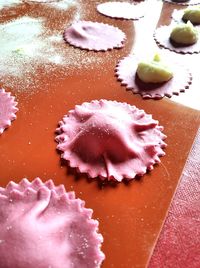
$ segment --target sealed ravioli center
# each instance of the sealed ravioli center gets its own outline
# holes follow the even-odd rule
[[[78,154],[82,159],[85,162],[101,161],[103,156],[108,156],[112,162],[120,162],[125,160],[129,157],[133,157],[135,154],[134,150],[131,146],[131,140],[134,138],[133,133],[129,132],[125,124],[121,123],[117,116],[114,118],[114,112],[118,113],[119,112],[116,108],[116,111],[113,111],[113,116],[107,114],[102,112],[97,112],[91,115],[90,117],[84,125],[80,127],[80,131],[72,144],[72,150]],[[125,116],[124,119],[127,123],[131,124],[130,118],[128,121]],[[124,134],[122,137],[122,133]]]
[[[121,103],[114,101],[101,100],[99,101],[94,100],[90,103],[85,103],[76,106],[74,110],[69,111],[69,114],[65,116],[59,124],[59,128],[57,129],[58,135],[55,140],[59,143],[57,149],[62,151],[62,158],[69,161],[70,166],[78,169],[79,172],[86,173],[92,178],[100,176],[102,178],[113,179],[119,181],[125,178],[132,179],[137,175],[143,175],[148,169],[152,169],[154,164],[160,161],[159,156],[165,155],[162,149],[167,145],[162,141],[166,136],[161,132],[163,128],[158,126],[158,122],[152,119],[151,115],[147,115],[143,110],[139,110],[135,106],[131,106],[126,103]]]

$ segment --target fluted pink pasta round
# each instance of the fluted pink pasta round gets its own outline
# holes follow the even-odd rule
[[[16,100],[15,102],[15,97],[11,96],[11,93],[9,92],[5,92],[5,90],[4,89],[0,89],[0,134],[2,134],[5,129],[11,125],[11,121],[15,119],[16,117],[15,113],[19,110],[16,108],[17,104]]]
[[[154,36],[155,42],[156,40],[157,45],[163,48],[173,51],[177,53],[184,54],[189,54],[200,53],[200,37],[195,44],[191,45],[186,45],[176,44],[170,40],[170,35],[173,28],[173,25],[168,25],[166,26],[161,26],[155,30]],[[200,32],[198,27],[199,34],[200,36]]]
[[[59,124],[57,131],[58,135],[55,139],[58,143],[57,149],[62,152],[61,158],[69,161],[70,166],[76,168],[79,172],[88,174],[88,176],[93,178],[99,176],[103,179],[121,181],[124,179],[132,179],[136,176],[145,174],[148,169],[151,170],[154,164],[160,162],[159,157],[165,154],[163,149],[166,145],[163,140],[167,137],[162,133],[163,127],[159,126],[157,121],[153,120],[151,115],[147,115],[143,110],[140,110],[133,106],[115,101],[99,100],[95,100],[89,103],[86,102],[81,105],[76,105],[74,110],[70,111]]]
[[[123,31],[122,31],[118,28],[111,25],[106,24],[102,23],[87,21],[80,21],[74,23],[68,28],[65,30],[64,35],[64,39],[70,44],[76,47],[78,47],[82,49],[98,51],[104,51],[115,48],[121,48],[123,45],[125,39],[125,35]]]
[[[129,55],[118,62],[116,68],[116,72],[118,79],[122,85],[126,86],[127,89],[132,90],[132,92],[136,94],[140,94],[143,98],[147,99],[151,98],[156,99],[160,99],[165,96],[170,97],[174,94],[177,95],[181,92],[183,92],[188,89],[192,81],[192,77],[188,69],[181,65],[177,62],[171,62],[172,69],[174,73],[172,79],[166,82],[162,83],[146,83],[140,80],[137,74],[137,67],[141,59],[134,55]]]
[[[114,2],[107,2],[97,5],[97,8],[98,12],[104,15],[109,17],[116,18],[132,20],[138,20],[138,19],[143,17],[145,12],[145,6],[143,3],[135,4],[127,2],[118,2],[112,1]]]
[[[0,188],[0,261],[1,267],[8,268],[18,267],[21,268],[42,268],[47,267],[58,268],[81,267],[96,268],[100,266],[105,256],[100,249],[101,244],[103,240],[102,236],[98,233],[98,221],[91,219],[92,210],[84,207],[84,201],[75,198],[74,192],[66,192],[63,185],[56,187],[51,180],[44,183],[38,178],[31,182],[24,178],[19,184],[11,182],[4,188]]]

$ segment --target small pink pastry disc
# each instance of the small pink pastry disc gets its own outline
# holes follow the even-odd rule
[[[140,110],[133,106],[115,101],[99,100],[95,100],[90,103],[86,102],[81,105],[76,105],[74,110],[69,111],[68,115],[64,116],[63,121],[60,122],[57,131],[58,135],[55,140],[59,143],[57,149],[62,151],[62,158],[69,161],[69,165],[74,168],[77,168],[78,172],[87,173],[89,177],[93,178],[98,176],[104,179],[120,181],[124,179],[132,179],[137,175],[141,175],[145,174],[147,170],[152,170],[154,164],[160,162],[159,157],[165,154],[163,149],[166,145],[163,140],[167,137],[162,133],[163,127],[159,126],[157,121],[153,120],[151,115],[147,115],[143,110]]]
[[[187,6],[192,5],[196,5],[200,4],[200,0],[190,0],[185,2],[181,2],[180,0],[180,2],[176,2],[172,0],[163,0],[166,2],[179,5]]]
[[[173,20],[179,23],[183,23],[186,21],[182,20],[182,18],[184,14],[184,10],[177,10],[175,9],[172,14],[171,16]],[[199,24],[194,24],[194,23],[192,24],[196,26],[194,27],[199,27],[200,26],[200,22]]]
[[[141,4],[135,4],[127,2],[104,2],[106,3],[99,4],[97,7],[98,12],[104,15],[109,17],[116,18],[132,20],[137,20],[142,17],[144,16],[144,7],[143,3]]]
[[[200,53],[200,38],[198,39],[196,43],[192,45],[188,45],[176,44],[174,42],[170,41],[170,34],[173,28],[172,24],[168,26],[162,26],[156,29],[154,34],[154,38],[158,46],[165,48],[177,53],[185,54],[189,54]],[[200,35],[200,30],[199,32],[199,37]]]
[[[11,125],[11,121],[15,119],[16,117],[15,113],[19,110],[16,108],[17,102],[15,102],[15,98],[9,93],[5,92],[5,90],[4,89],[0,89],[0,134],[2,134],[5,129]]]
[[[140,80],[136,73],[138,65],[141,60],[134,55],[130,55],[120,60],[116,68],[116,73],[119,81],[134,93],[139,94],[144,98],[148,99],[151,98],[156,99],[160,99],[165,96],[170,97],[174,94],[177,95],[181,92],[183,92],[188,89],[192,79],[191,75],[186,67],[179,65],[176,61],[171,64],[174,75],[169,81],[162,83],[146,83]]]
[[[102,23],[87,21],[80,21],[73,24],[70,27],[64,31],[64,39],[70,44],[76,47],[78,47],[82,49],[98,51],[104,51],[115,48],[121,48],[125,39],[125,35],[121,30],[114,26]]]
[[[100,267],[105,255],[99,250],[103,239],[101,235],[97,233],[98,227],[98,221],[91,219],[92,210],[84,208],[84,201],[75,198],[74,192],[66,193],[64,186],[55,187],[52,181],[44,183],[38,178],[31,182],[24,178],[18,185],[11,181],[6,188],[0,188],[0,267],[5,268],[12,268],[16,267],[23,268],[46,268],[50,267],[55,268],[83,267],[94,268]]]

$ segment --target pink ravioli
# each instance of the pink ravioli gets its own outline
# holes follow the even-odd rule
[[[172,41],[170,39],[170,34],[174,26],[175,25],[170,25],[168,26],[162,26],[156,29],[156,30],[154,34],[154,38],[158,46],[168,49],[177,53],[185,54],[189,54],[200,53],[200,37],[198,40],[195,44],[191,45],[186,45],[176,44]],[[200,31],[199,34],[200,36]]]
[[[116,68],[117,78],[121,81],[122,85],[124,85],[129,89],[133,91],[133,93],[140,94],[144,98],[148,99],[149,98],[160,99],[165,96],[170,97],[174,94],[177,95],[181,92],[183,92],[188,89],[192,79],[191,75],[187,69],[184,66],[180,65],[176,62],[174,62],[171,64],[174,75],[172,79],[167,82],[163,83],[145,83],[139,79],[136,73],[138,64],[141,60],[134,55],[130,55],[120,60]]]
[[[51,180],[44,183],[38,178],[31,182],[24,178],[18,185],[11,181],[5,188],[0,188],[0,267],[5,268],[46,268],[50,267],[55,268],[83,267],[91,268],[100,267],[105,255],[99,250],[103,239],[101,235],[97,233],[98,227],[98,221],[91,219],[92,210],[84,207],[84,201],[75,198],[74,192],[66,193],[64,186],[62,185],[55,187]]]
[[[171,16],[173,20],[179,23],[181,23],[186,22],[182,20],[182,18],[184,14],[184,10],[177,10],[175,9],[172,14]],[[199,27],[200,25],[200,24],[194,24],[194,23],[192,24],[196,26],[194,27]]]
[[[70,27],[64,31],[64,39],[70,44],[76,47],[78,47],[82,49],[98,51],[104,51],[115,48],[121,48],[123,45],[125,38],[125,34],[121,30],[114,26],[102,23],[87,21],[80,21],[73,24]]]
[[[164,0],[164,1],[169,3],[181,5],[185,6],[192,5],[196,5],[200,4],[200,0],[195,0],[183,1],[177,2],[179,1],[168,0]]]
[[[86,102],[81,105],[76,105],[74,110],[69,111],[68,115],[64,116],[63,121],[60,122],[57,131],[58,135],[55,140],[59,143],[57,149],[62,151],[62,158],[69,161],[69,165],[74,168],[77,168],[78,172],[87,173],[89,177],[94,178],[99,176],[103,179],[121,181],[124,179],[131,180],[137,175],[141,176],[149,170],[153,169],[154,164],[160,162],[159,157],[165,154],[163,149],[166,145],[163,140],[167,137],[162,133],[163,127],[159,126],[157,121],[153,120],[151,115],[147,115],[143,110],[140,110],[133,106],[115,101],[99,100],[95,100],[90,103]]]
[[[98,12],[99,12],[104,15],[109,17],[116,18],[124,19],[137,20],[142,17],[144,16],[144,7],[143,3],[141,4],[135,4],[127,2],[104,2],[106,3],[99,4],[97,7]]]
[[[19,110],[16,108],[17,102],[15,102],[15,98],[9,93],[5,92],[5,90],[4,89],[0,89],[0,134],[2,134],[5,129],[11,125],[11,121],[15,119],[16,117],[15,113]]]

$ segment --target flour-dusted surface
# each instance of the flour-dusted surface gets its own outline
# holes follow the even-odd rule
[[[44,22],[42,18],[37,19],[33,18],[26,16],[1,25],[0,28],[0,35],[2,56],[1,60],[0,71],[3,74],[17,76],[22,76],[25,71],[25,66],[28,67],[33,62],[37,64],[38,59],[45,62],[44,50],[48,49],[48,43],[43,40],[42,36],[45,30],[43,26]],[[49,49],[49,54],[52,53]],[[51,41],[49,39],[49,44]]]
[[[78,2],[79,1],[73,0],[60,0],[58,1],[53,1],[49,3],[49,7],[50,6],[54,8],[59,9],[64,11],[71,7],[76,6]]]
[[[16,117],[15,113],[19,110],[16,108],[17,104],[16,100],[15,102],[15,97],[11,96],[12,95],[8,92],[4,92],[6,91],[4,89],[0,89],[0,134],[2,134],[5,129],[11,125],[11,121],[15,119]]]
[[[148,170],[152,170],[154,164],[160,162],[159,157],[165,155],[163,149],[167,146],[163,140],[167,137],[162,133],[163,127],[158,125],[158,121],[153,120],[151,116],[133,106],[115,101],[100,100],[100,101],[95,100],[88,103],[86,102],[81,105],[76,105],[74,110],[69,111],[68,115],[64,116],[63,121],[60,122],[57,131],[58,135],[55,140],[59,143],[57,149],[62,152],[61,158],[69,161],[69,165],[82,173],[87,173],[89,177],[94,178],[99,176],[103,179],[114,180],[120,182],[124,179],[127,180],[133,179],[138,175],[144,175]]]
[[[104,255],[100,249],[103,238],[98,232],[98,221],[91,218],[93,211],[85,208],[85,202],[80,199],[75,199],[75,192],[66,192],[64,186],[62,185],[56,187],[51,180],[44,183],[37,177],[32,183],[25,178],[18,184],[11,181],[5,188],[0,188],[0,253],[1,267],[11,268],[15,267],[26,268],[42,268],[47,267],[60,268],[79,267],[98,268],[104,259]]]
[[[83,6],[81,7],[84,15],[80,20],[102,21],[106,23],[111,23],[123,30],[127,36],[127,41],[125,47],[119,50],[115,49],[107,53],[86,52],[69,46],[63,41],[60,46],[67,52],[65,60],[68,61],[68,52],[71,48],[70,54],[79,53],[80,63],[72,63],[72,68],[63,67],[61,74],[60,65],[52,65],[48,70],[44,68],[36,72],[35,79],[39,80],[36,90],[33,86],[22,89],[24,82],[19,83],[19,91],[28,90],[21,93],[15,94],[14,79],[8,81],[12,86],[11,90],[13,95],[17,96],[20,111],[17,115],[17,119],[8,130],[1,136],[0,143],[1,152],[0,154],[1,186],[5,187],[11,178],[16,182],[25,177],[34,178],[38,175],[42,178],[52,178],[57,185],[64,183],[67,189],[72,189],[76,192],[76,196],[86,201],[86,205],[94,210],[93,217],[99,220],[100,230],[104,237],[105,241],[102,248],[106,255],[102,268],[111,268],[120,266],[129,268],[136,266],[145,267],[155,244],[168,208],[182,170],[195,133],[195,128],[199,123],[197,112],[175,102],[167,99],[158,102],[152,101],[143,101],[141,97],[128,92],[117,83],[114,73],[114,68],[118,60],[130,53],[132,47],[138,48],[141,43],[145,43],[143,53],[149,53],[145,49],[146,42],[151,49],[152,35],[161,12],[162,2],[156,0],[146,1],[154,12],[148,12],[147,17],[134,24],[130,21],[112,20],[99,14],[95,8],[97,3],[106,1],[104,0],[82,0]],[[144,109],[156,119],[165,127],[164,133],[168,135],[166,152],[166,156],[161,159],[161,163],[155,166],[153,171],[146,174],[141,179],[123,183],[109,183],[93,180],[89,183],[83,174],[77,174],[69,168],[68,173],[65,167],[61,166],[60,158],[55,149],[54,132],[57,122],[71,109],[78,103],[103,98],[129,103]],[[62,35],[63,29],[73,22],[75,13],[79,15],[76,11],[76,6],[66,10],[55,8],[48,3],[32,3],[25,8],[21,5],[16,6],[17,15],[15,19],[26,14],[34,18],[45,18],[45,28],[53,30],[53,35]],[[172,5],[163,5],[162,16],[159,24],[167,24]],[[179,94],[187,99],[186,105],[192,102],[190,96],[198,92],[198,84],[192,94]],[[187,55],[188,63],[192,67],[193,57],[198,61],[198,57]],[[94,54],[99,59],[89,63]],[[29,96],[30,91],[34,91],[35,95]],[[8,22],[7,17],[0,21]],[[168,51],[164,51],[169,54],[175,54]],[[182,55],[173,55],[180,58]],[[75,64],[80,68],[74,68]],[[161,267],[166,264],[162,263]]]
[[[0,0],[0,12],[1,10],[1,9],[15,6],[16,5],[23,3],[23,0]]]
[[[4,87],[9,87],[19,92],[26,91],[30,94],[34,93],[39,82],[39,78],[37,74],[40,69],[51,78],[54,74],[54,70],[57,69],[61,73],[61,77],[63,77],[70,73],[72,73],[95,64],[101,65],[102,58],[85,52],[76,50],[71,47],[66,48],[63,38],[63,31],[58,29],[51,30],[47,25],[47,19],[43,16],[36,18],[32,16],[23,16],[1,24],[0,25],[1,59],[0,64],[1,82]],[[72,20],[77,18],[81,14],[80,5],[75,12]]]

